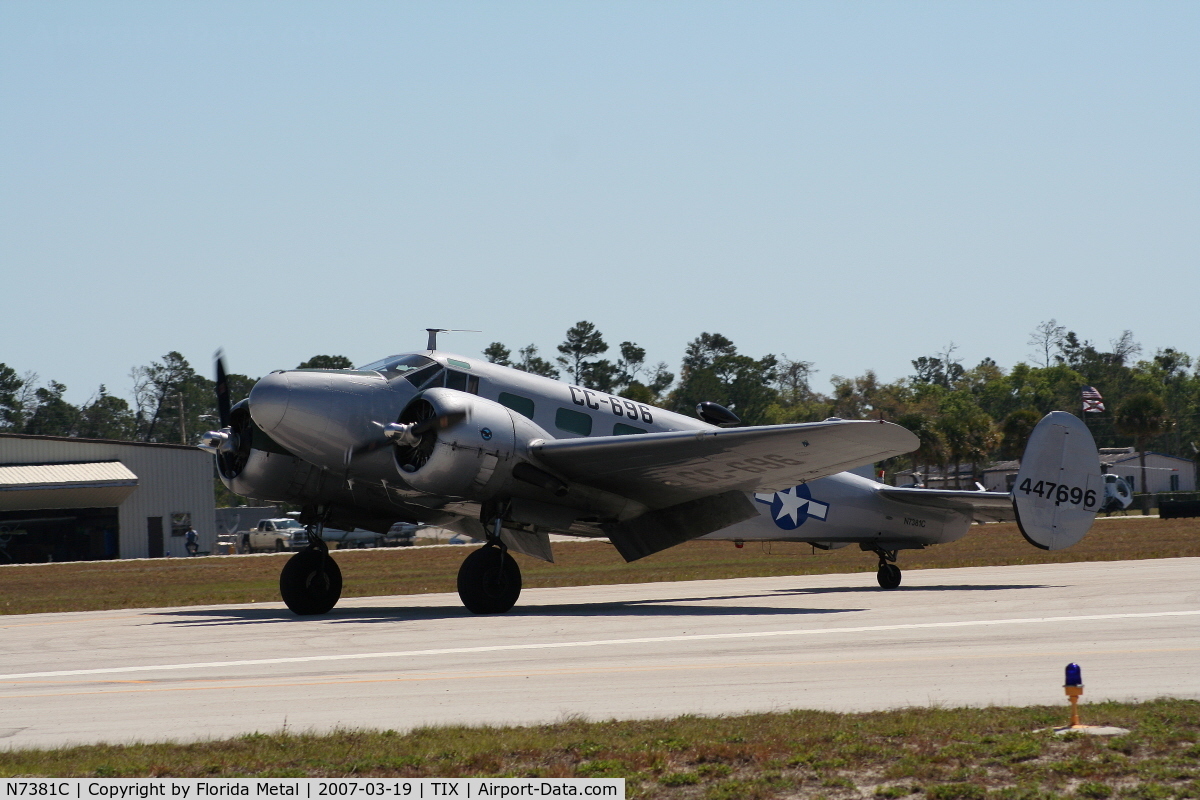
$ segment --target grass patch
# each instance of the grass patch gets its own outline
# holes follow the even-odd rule
[[[1158,700],[1150,702],[1089,704],[1089,721],[1131,728],[1131,733],[1118,739],[1083,736],[1058,737],[1043,729],[1065,723],[1066,707],[956,709],[923,708],[856,714],[804,711],[709,718],[689,716],[666,720],[590,722],[576,719],[529,727],[425,727],[404,734],[393,731],[342,731],[327,735],[258,733],[227,740],[184,744],[100,745],[0,752],[0,777],[250,777],[273,776],[324,777],[625,777],[630,798],[927,798],[939,800],[979,800],[1051,798],[1200,798],[1200,763],[1195,754],[1200,735],[1200,701]]]
[[[278,574],[289,554],[246,557],[216,556],[209,557],[0,566],[0,580],[6,589],[0,600],[0,614],[15,614],[278,601]],[[748,543],[740,550],[728,542],[689,542],[627,565],[606,542],[564,543],[555,547],[556,565],[519,556],[526,588],[875,571],[876,559],[853,546],[825,553],[795,542]],[[1014,524],[975,525],[961,541],[920,551],[903,551],[900,560],[904,569],[919,569],[1200,556],[1200,519],[1116,519],[1099,520],[1084,541],[1065,551],[1041,551],[1026,544]],[[334,551],[344,574],[344,597],[454,592],[457,570],[469,547],[435,547]],[[874,576],[863,576],[863,586],[874,586]]]

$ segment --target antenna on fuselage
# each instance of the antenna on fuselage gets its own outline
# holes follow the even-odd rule
[[[428,336],[427,349],[434,352],[437,348],[437,334],[443,332],[482,332],[480,331],[461,329],[445,329],[427,328]]]

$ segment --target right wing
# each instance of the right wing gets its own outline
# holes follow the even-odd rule
[[[881,421],[853,421],[833,420],[824,422],[725,429],[718,428],[606,437],[534,441],[529,450],[542,462],[571,481],[632,499],[653,510],[732,492],[774,491],[915,450],[920,445],[917,437],[901,426]]]

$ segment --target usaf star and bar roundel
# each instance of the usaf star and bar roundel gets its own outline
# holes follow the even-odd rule
[[[756,501],[771,506],[771,516],[777,526],[785,530],[794,530],[811,517],[825,521],[829,509],[829,505],[813,499],[809,488],[805,483],[786,490],[773,493],[758,493],[754,495]]]

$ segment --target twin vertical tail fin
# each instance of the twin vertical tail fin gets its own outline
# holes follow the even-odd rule
[[[1104,501],[1104,487],[1096,445],[1086,425],[1070,413],[1055,411],[1043,418],[1034,429],[1028,441],[1012,493],[1019,528],[1028,542],[1046,551],[1064,549],[1076,543],[1087,533]]]

